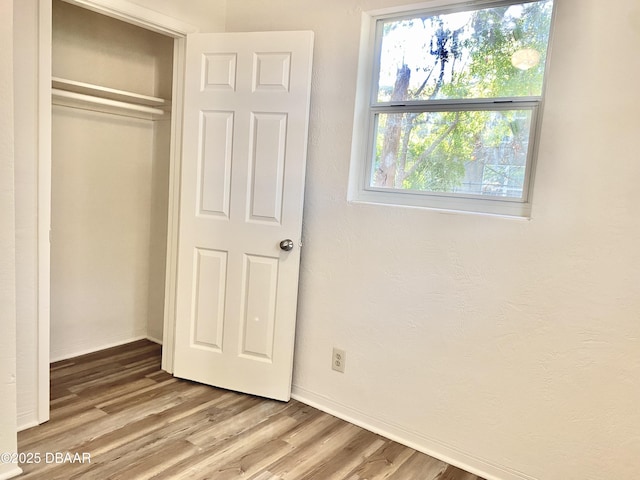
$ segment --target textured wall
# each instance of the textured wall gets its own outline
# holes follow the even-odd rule
[[[15,257],[14,180],[14,168],[13,145],[14,136],[13,117],[13,54],[12,50],[13,20],[13,0],[0,0],[0,44],[4,46],[0,50],[0,328],[2,333],[0,337],[0,452],[16,453],[16,342]],[[20,472],[16,465],[0,462],[0,477],[5,478]]]
[[[151,183],[153,159],[153,125],[151,121],[67,108],[54,105],[52,135],[51,302],[51,357],[53,361],[146,336],[149,300]]]
[[[640,223],[636,203],[640,164],[637,160],[638,103],[640,8],[635,0],[618,0],[615,9],[597,0],[559,0],[531,221],[413,209],[348,204],[347,191],[361,11],[401,4],[399,0],[284,0],[277,2],[237,0],[227,4],[227,31],[310,29],[316,32],[312,109],[294,389],[301,396],[443,456],[499,478],[536,478],[545,480],[635,478],[640,450],[640,297],[637,290],[640,283]],[[331,346],[347,350],[346,374],[330,370]]]
[[[175,18],[197,27],[200,32],[217,32],[224,31],[224,27],[226,0],[182,0],[178,2],[174,0],[126,0],[133,3]]]

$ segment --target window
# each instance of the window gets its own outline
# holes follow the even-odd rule
[[[521,216],[528,216],[530,210],[531,190],[553,4],[553,0],[484,2],[401,13],[395,12],[372,16],[366,23],[371,32],[363,38],[368,50],[361,59],[359,87],[368,86],[358,94],[352,167],[352,199],[380,203],[421,206]]]

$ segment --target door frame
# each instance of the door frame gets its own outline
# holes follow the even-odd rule
[[[184,70],[187,35],[199,31],[196,27],[174,18],[122,0],[62,0],[68,3],[174,38],[171,133],[168,218],[164,318],[162,357],[162,368],[171,374],[173,370],[175,319],[175,308],[181,155]],[[37,317],[37,383],[38,387],[37,402],[37,421],[41,424],[49,419],[50,301],[51,247],[50,243],[51,221],[51,175],[52,163],[51,138],[52,120],[51,116],[52,32],[52,0],[38,0],[38,97],[37,114],[38,118],[37,219],[38,270],[37,291],[38,312]]]

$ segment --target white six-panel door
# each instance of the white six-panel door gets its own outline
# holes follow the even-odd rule
[[[220,387],[287,401],[290,396],[297,298],[313,40],[313,32],[260,32],[189,35],[187,41],[177,290],[174,371],[176,376]],[[292,239],[292,250],[281,249],[280,242]]]

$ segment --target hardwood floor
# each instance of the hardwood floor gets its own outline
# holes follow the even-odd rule
[[[478,477],[295,401],[283,403],[214,388],[178,379],[160,370],[160,346],[147,341],[138,342],[55,363],[51,367],[51,419],[49,423],[18,433],[19,451],[27,462],[21,464],[24,479],[69,480],[187,479],[316,480],[483,480]]]

